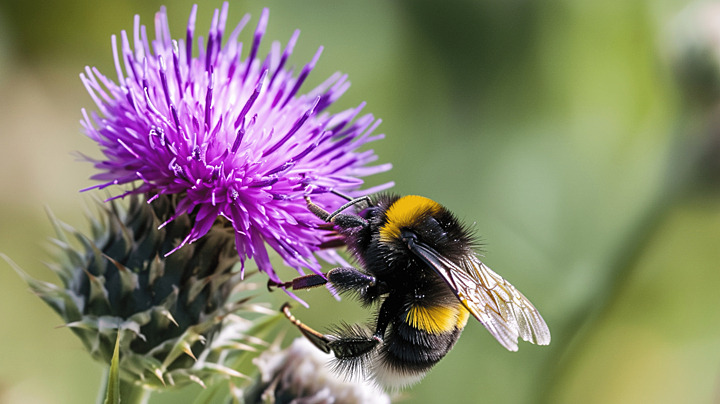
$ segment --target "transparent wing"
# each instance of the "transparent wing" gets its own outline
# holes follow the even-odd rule
[[[550,343],[550,333],[546,323],[530,301],[508,282],[485,265],[476,256],[470,256],[459,265],[438,254],[432,249],[420,243],[410,243],[409,248],[439,274],[453,290],[460,301],[487,329],[505,348],[511,351],[517,351],[518,347],[517,342],[519,338],[535,344],[546,345]]]
[[[463,263],[467,271],[450,269],[447,273],[455,287],[455,292],[462,303],[490,332],[503,346],[512,351],[516,351],[518,336],[526,341],[541,345],[546,345],[550,343],[550,333],[547,325],[537,310],[527,298],[512,285],[476,258],[472,258]]]

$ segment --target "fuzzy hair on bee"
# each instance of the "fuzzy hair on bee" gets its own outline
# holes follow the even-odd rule
[[[342,324],[325,334],[308,327],[292,315],[287,304],[280,309],[314,345],[325,352],[334,354],[336,371],[350,377],[357,375],[386,387],[400,388],[416,383],[453,348],[471,315],[481,323],[499,343],[512,352],[518,350],[518,339],[541,345],[550,344],[550,332],[544,320],[529,300],[513,286],[481,262],[476,253],[477,240],[472,231],[445,207],[430,199],[414,195],[402,196],[385,194],[354,199],[334,192],[348,201],[331,213],[307,199],[308,209],[326,223],[320,226],[334,231],[325,247],[336,247],[341,240],[361,268],[347,267],[334,268],[323,275],[307,275],[282,283],[271,282],[268,286],[299,290],[328,284],[341,294],[351,294],[365,307],[375,309],[372,327]],[[355,206],[355,214],[342,212]]]

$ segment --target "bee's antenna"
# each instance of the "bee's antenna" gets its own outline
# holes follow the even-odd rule
[[[305,199],[309,210],[319,218],[329,223],[333,222],[333,219],[337,217],[356,218],[347,223],[343,227],[350,227],[363,226],[368,225],[366,221],[358,216],[352,215],[345,215],[341,212],[349,207],[365,201],[370,207],[371,201],[370,196],[365,196],[353,199],[346,203],[338,209],[331,213],[328,212],[321,207],[312,202],[309,196],[306,196]]]
[[[329,214],[327,221],[329,222],[343,211],[348,208],[359,203],[364,202],[369,206],[371,205],[371,201],[370,197],[366,195],[361,197],[348,199],[350,200],[335,211]]]
[[[356,198],[353,198],[345,194],[339,192],[335,190],[331,190],[330,192],[336,195],[349,201],[352,201]]]

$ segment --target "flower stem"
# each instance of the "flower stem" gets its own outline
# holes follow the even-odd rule
[[[122,404],[147,404],[152,391],[137,384],[126,381],[120,378],[120,399]],[[96,402],[98,404],[105,404],[107,392],[109,366],[104,374]]]
[[[144,404],[148,403],[151,394],[151,390],[147,389],[140,385],[126,381],[121,378],[120,381],[120,397],[122,404]]]

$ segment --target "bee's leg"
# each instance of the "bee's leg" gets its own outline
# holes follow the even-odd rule
[[[352,336],[337,337],[327,336],[333,339],[328,344],[328,346],[332,351],[337,359],[345,360],[358,358],[371,352],[378,345],[382,343],[382,339],[374,335],[369,337],[361,335],[354,335]]]
[[[328,282],[327,278],[327,274],[312,274],[298,277],[290,281],[286,282],[279,283],[269,279],[267,285],[268,290],[272,292],[272,288],[279,287],[283,288],[296,290],[307,289],[323,285]]]
[[[327,278],[330,283],[340,291],[355,291],[370,287],[375,286],[377,282],[376,278],[370,275],[364,273],[352,267],[340,267],[330,270],[327,274]]]
[[[358,358],[372,351],[378,345],[383,342],[385,333],[391,321],[393,316],[401,307],[401,301],[392,297],[388,297],[383,303],[380,309],[375,332],[371,335],[366,335],[357,327],[350,327],[343,333],[347,335],[338,337],[328,336],[324,336],[329,341],[327,345],[335,354],[336,358],[341,359],[351,359]]]
[[[374,336],[370,337],[360,335],[346,336],[341,336],[325,335],[311,328],[303,323],[292,315],[289,310],[289,303],[285,303],[280,309],[284,314],[300,331],[308,340],[325,353],[333,352],[338,359],[348,359],[357,358],[368,353],[383,340]]]
[[[330,353],[331,349],[329,345],[331,341],[328,337],[303,324],[303,323],[292,315],[289,310],[289,303],[285,303],[281,308],[281,310],[286,317],[293,323],[308,340],[325,353]]]
[[[377,294],[383,294],[385,289],[385,284],[377,281],[375,277],[369,275],[361,272],[355,268],[351,267],[339,267],[330,270],[325,274],[314,274],[298,277],[290,281],[279,283],[268,279],[268,290],[272,292],[272,288],[279,287],[295,290],[307,289],[323,285],[329,282],[340,292],[353,291],[359,291],[362,297],[370,288],[376,287],[380,288],[373,291]]]
[[[374,336],[383,339],[387,328],[393,318],[398,313],[402,311],[402,307],[404,303],[402,299],[398,299],[393,295],[389,295],[383,302],[378,313],[376,329]]]
[[[369,204],[369,197],[365,196],[360,198],[356,198],[345,204],[335,211],[330,213],[314,203],[310,200],[309,195],[305,197],[307,203],[308,209],[320,219],[326,222],[335,224],[342,228],[346,229],[358,227],[366,227],[368,224],[366,220],[356,215],[345,214],[341,213],[345,209],[358,203],[365,201]]]
[[[358,359],[371,352],[378,344],[382,343],[385,332],[392,318],[392,314],[396,308],[395,299],[388,297],[381,307],[375,333],[371,334],[360,327],[349,326],[338,332],[342,335],[325,335],[305,325],[291,314],[287,303],[282,306],[281,310],[285,315],[300,331],[307,338],[317,347],[326,353],[333,352],[338,359],[347,360]],[[327,282],[331,283],[340,293],[349,291],[358,292],[361,298],[369,304],[378,296],[385,293],[387,288],[384,282],[378,281],[376,278],[351,267],[340,267],[330,270],[324,277],[320,275],[308,275],[283,283],[268,283],[271,285],[295,289],[303,289],[321,285]]]

